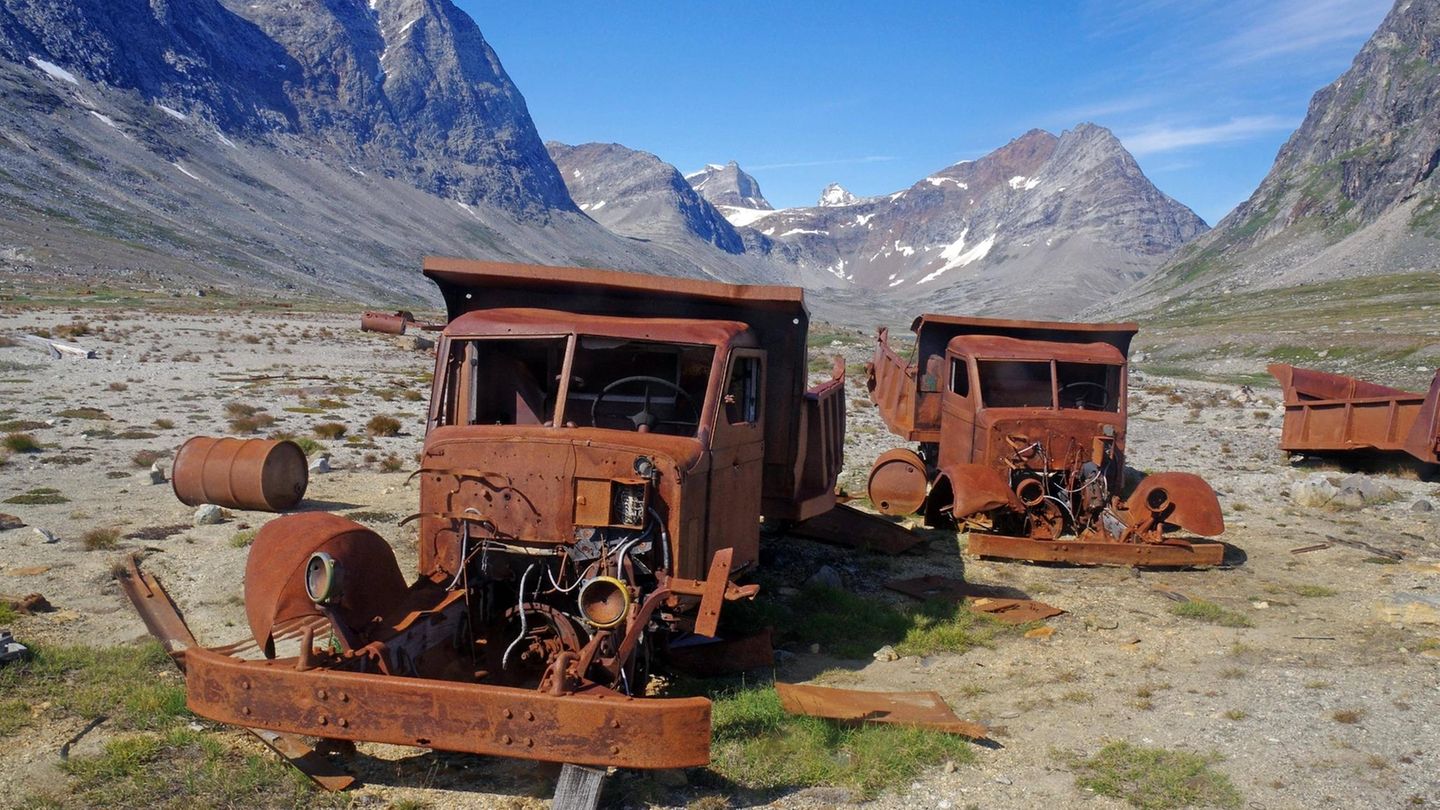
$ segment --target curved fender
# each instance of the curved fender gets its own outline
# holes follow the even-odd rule
[[[1197,475],[1181,472],[1164,472],[1150,475],[1141,481],[1125,504],[1131,516],[1149,515],[1160,521],[1203,536],[1215,536],[1223,533],[1225,529],[1222,512],[1216,493],[1206,481]]]
[[[342,592],[335,610],[351,627],[358,627],[395,608],[408,588],[390,547],[377,533],[353,521],[330,513],[315,512],[289,515],[272,520],[260,529],[249,551],[245,574],[244,604],[253,637],[269,657],[273,655],[272,630],[278,623],[305,616],[324,615],[305,592],[305,568],[312,554],[321,550],[331,555],[340,566]]]
[[[1020,512],[1024,512],[1024,507],[1009,486],[1005,476],[995,468],[979,464],[961,463],[941,467],[939,476],[948,479],[953,495],[953,516],[958,519],[1000,508],[1009,508]]]

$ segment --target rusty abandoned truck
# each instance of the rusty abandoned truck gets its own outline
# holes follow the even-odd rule
[[[262,527],[249,552],[243,598],[253,639],[223,647],[200,647],[158,582],[133,563],[124,585],[145,621],[185,669],[188,706],[207,718],[270,732],[344,741],[371,741],[583,765],[654,769],[699,766],[709,761],[710,703],[705,698],[645,698],[647,675],[675,640],[714,637],[722,605],[757,592],[735,580],[758,564],[759,519],[804,520],[833,508],[844,433],[844,366],[807,391],[807,313],[800,288],[735,285],[601,270],[529,266],[430,257],[423,266],[447,302],[448,323],[440,333],[419,481],[418,578],[408,585],[386,540],[356,522],[318,511],[278,517]],[[305,753],[297,737],[276,750]]]
[[[1023,321],[925,314],[914,320],[915,350],[908,360],[890,346],[887,329],[879,329],[873,361],[867,364],[867,387],[887,426],[894,434],[918,444],[918,451],[900,447],[880,455],[868,476],[868,497],[883,514],[906,515],[920,511],[929,526],[960,525],[970,529],[968,549],[974,555],[1052,562],[1162,566],[1217,565],[1223,560],[1224,544],[1177,536],[1176,530],[1212,537],[1225,530],[1215,491],[1197,475],[1172,471],[1148,475],[1127,494],[1125,456],[1129,345],[1139,327],[1132,323],[1096,324]]]

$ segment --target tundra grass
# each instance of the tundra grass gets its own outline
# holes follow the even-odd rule
[[[1078,786],[1106,796],[1121,799],[1142,810],[1167,810],[1171,808],[1202,807],[1237,808],[1242,806],[1242,796],[1227,776],[1210,767],[1220,761],[1219,755],[1202,755],[1134,745],[1122,740],[1106,745],[1092,757],[1072,763]]]
[[[874,725],[848,725],[817,718],[791,715],[785,712],[773,687],[768,686],[739,688],[712,695],[713,742],[710,770],[736,786],[761,791],[822,785],[847,787],[865,799],[889,788],[905,785],[924,769],[948,761],[963,764],[975,760],[972,744],[960,736],[919,729]]]
[[[1251,619],[1243,614],[1229,610],[1209,601],[1192,599],[1185,602],[1177,603],[1171,606],[1170,612],[1175,615],[1211,624],[1237,628],[1252,627],[1253,623]]]
[[[755,629],[768,626],[781,634],[779,640],[818,645],[825,654],[841,658],[866,659],[883,645],[892,645],[901,656],[923,656],[939,652],[960,652],[990,644],[999,633],[1017,634],[1027,626],[1005,625],[960,605],[938,600],[895,607],[888,603],[826,586],[808,586],[792,599],[767,598],[763,595],[778,590],[762,586],[762,597],[755,605],[732,605],[737,621]]]

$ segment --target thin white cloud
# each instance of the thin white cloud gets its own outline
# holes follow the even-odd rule
[[[1238,33],[1223,44],[1221,49],[1229,65],[1240,65],[1278,57],[1306,53],[1353,39],[1369,37],[1392,5],[1392,0],[1285,0],[1270,7],[1257,3],[1248,22]]]
[[[1146,94],[1098,101],[1057,110],[1047,116],[1047,120],[1054,122],[1060,126],[1068,127],[1083,122],[1092,122],[1142,110],[1154,106],[1159,99],[1155,94]]]
[[[824,160],[784,162],[768,164],[762,164],[746,166],[746,170],[769,170],[793,168],[859,164],[885,162],[897,160],[896,156],[861,156],[863,157],[844,158]]]
[[[1257,136],[1277,131],[1293,129],[1297,125],[1296,121],[1278,116],[1267,115],[1235,117],[1224,123],[1192,126],[1176,126],[1165,124],[1154,124],[1120,136],[1120,140],[1133,155],[1140,156],[1165,152],[1197,146],[1204,146],[1245,141]]]

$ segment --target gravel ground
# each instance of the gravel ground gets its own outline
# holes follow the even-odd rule
[[[957,553],[957,538],[939,533],[909,555],[889,560],[787,538],[804,566],[834,565],[854,591],[898,601],[881,587],[884,578],[934,573],[1011,586],[1066,610],[1048,639],[1004,638],[989,649],[892,661],[842,661],[803,648],[786,657],[776,676],[801,679],[836,668],[855,673],[845,683],[860,688],[937,689],[962,717],[991,724],[1000,747],[977,749],[977,765],[935,769],[867,804],[877,807],[1125,806],[1078,788],[1068,762],[1114,740],[1224,756],[1219,765],[1253,807],[1396,807],[1440,804],[1440,651],[1425,648],[1440,626],[1396,624],[1376,608],[1397,595],[1440,596],[1440,492],[1404,469],[1365,475],[1394,495],[1356,509],[1297,505],[1293,495],[1301,482],[1347,474],[1335,467],[1292,464],[1279,450],[1278,391],[1241,394],[1232,387],[1138,376],[1132,384],[1129,458],[1137,469],[1195,471],[1214,483],[1226,508],[1227,541],[1244,552],[1244,563],[1224,570],[1172,572],[1045,566],[972,560]],[[47,446],[42,453],[14,455],[0,470],[0,501],[42,486],[58,489],[70,502],[54,505],[0,505],[29,526],[0,533],[0,593],[43,593],[58,611],[20,619],[16,635],[40,643],[121,644],[145,637],[144,629],[109,574],[116,556],[136,550],[172,592],[201,639],[220,643],[244,634],[239,597],[245,550],[231,545],[235,533],[262,525],[269,514],[238,512],[220,525],[192,527],[192,511],[133,460],[140,451],[172,452],[190,434],[226,434],[226,403],[264,406],[280,429],[307,436],[318,421],[342,421],[355,435],[374,414],[394,414],[403,424],[399,437],[326,442],[334,472],[313,476],[306,507],[354,513],[392,541],[404,568],[414,567],[413,537],[394,523],[415,508],[416,491],[404,483],[422,439],[424,399],[432,358],[409,339],[359,334],[350,316],[145,315],[123,312],[45,310],[3,313],[0,330],[12,334],[84,321],[101,359],[52,361],[29,347],[0,347],[0,419],[43,423],[26,431]],[[443,807],[540,807],[553,788],[553,767],[366,745],[360,803],[418,799]],[[886,433],[854,372],[869,350],[866,337],[839,336],[831,347],[852,363],[846,484],[863,488],[864,472],[881,449],[902,444]],[[56,778],[57,749],[82,724],[57,720],[0,753],[0,795],[16,796]],[[1175,616],[1165,591],[1208,600],[1249,617],[1254,627],[1225,628]],[[101,528],[180,527],[164,539],[123,539],[115,550],[86,551],[82,535]],[[679,774],[617,778],[620,785],[653,779],[661,803],[684,805],[706,794]],[[784,793],[775,806],[851,805],[844,790],[815,788]],[[75,752],[95,751],[108,738],[102,725]],[[102,410],[108,420],[61,415],[83,405]],[[1383,565],[1360,543],[1403,557]],[[384,458],[403,461],[401,472],[383,472]],[[45,528],[60,539],[47,544],[31,527]],[[1355,711],[1357,723],[1338,722],[1336,711]],[[1436,512],[1411,511],[1420,500],[1433,501]],[[1322,543],[1330,547],[1297,555],[1291,549]],[[325,398],[323,413],[297,412]]]

